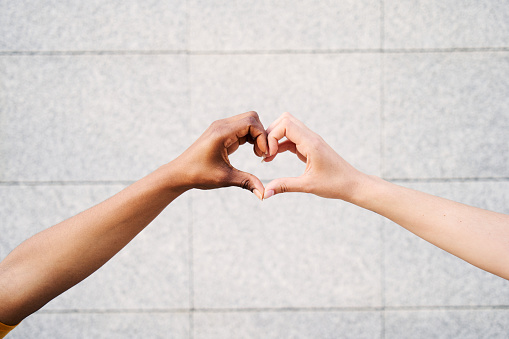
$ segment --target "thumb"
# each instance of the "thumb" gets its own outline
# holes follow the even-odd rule
[[[276,194],[288,192],[305,192],[303,182],[304,178],[302,177],[294,177],[280,178],[272,180],[266,187],[264,193],[264,199],[267,199],[271,197]]]
[[[229,181],[232,186],[237,186],[248,190],[253,192],[261,201],[263,197],[264,187],[261,181],[257,177],[252,174],[245,172],[239,170],[233,167],[230,176]]]

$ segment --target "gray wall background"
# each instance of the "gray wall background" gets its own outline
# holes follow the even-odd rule
[[[284,111],[291,112],[318,133],[355,167],[399,184],[504,213],[509,213],[509,4],[508,0],[468,1],[437,0],[287,1],[50,1],[0,1],[0,259],[29,236],[103,200],[183,152],[213,120],[256,109],[266,127]],[[429,244],[379,216],[346,203],[302,194],[280,195],[262,203],[244,190],[230,188],[213,191],[192,191],[180,197],[137,238],[95,274],[24,321],[10,338],[505,338],[509,336],[509,282],[482,271]],[[301,174],[305,166],[289,154],[280,156],[271,164],[261,164],[246,146],[231,158],[237,167],[257,174],[265,183],[276,177]]]

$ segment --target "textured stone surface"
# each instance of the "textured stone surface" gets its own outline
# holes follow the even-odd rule
[[[223,339],[230,338],[380,338],[381,328],[381,316],[376,312],[357,312],[252,312],[230,313],[197,313],[194,317],[194,338],[198,339],[213,338]]]
[[[301,1],[293,1],[287,0],[274,2],[250,0],[237,3],[221,0],[210,1],[198,0],[191,0],[190,5],[190,47],[194,50],[244,50],[327,49],[380,48],[380,3],[374,0],[352,1],[328,1],[318,2],[309,0]]]
[[[509,53],[433,53],[432,54],[386,55],[384,72],[385,80],[385,102],[384,175],[390,178],[445,178],[509,177],[509,145],[507,138],[509,127]]]
[[[73,313],[51,314],[37,313],[27,319],[9,334],[8,338],[38,338],[43,339],[66,338],[86,339],[91,338],[102,338],[106,339],[115,338],[121,339],[128,338],[171,338],[180,339],[189,338],[189,316],[184,313],[140,313],[136,314],[124,313]]]
[[[472,1],[436,0],[429,1],[397,0],[384,0],[384,44],[386,48],[465,48],[488,47],[507,47],[509,43],[509,9],[505,0]]]
[[[386,322],[385,327],[386,331],[385,338],[485,338],[506,338],[509,331],[509,311],[505,309],[503,310],[433,310],[411,311],[388,311],[385,316]]]
[[[186,1],[181,0],[171,1],[124,1],[118,0],[105,2],[98,0],[93,0],[76,2],[44,0],[35,2],[23,1],[14,2],[6,1],[0,3],[0,50],[9,51],[50,51],[91,50],[153,50],[184,49],[187,45],[186,37],[187,28]]]
[[[237,188],[233,188],[215,192],[197,192],[193,199],[194,251],[194,303],[197,308],[312,307],[379,306],[381,301],[380,217],[374,214],[345,203],[299,194],[277,196],[261,203],[253,194],[249,195]]]
[[[372,174],[409,180],[404,185],[508,214],[509,139],[509,12],[504,1],[465,2],[441,1],[242,1],[87,1],[80,4],[44,0],[36,2],[0,2],[0,259],[29,236],[107,198],[124,187],[115,183],[134,181],[182,153],[214,120],[256,109],[266,127],[285,110],[302,120],[359,170]],[[345,203],[297,193],[278,196],[261,203],[251,194],[237,188],[186,193],[102,269],[25,320],[11,338],[237,338],[264,337],[395,338],[508,337],[509,287],[507,281],[482,271],[446,253],[376,215]],[[280,154],[272,164],[261,164],[247,144],[230,157],[235,167],[253,172],[265,183],[276,177],[300,175],[305,167],[292,153]]]
[[[181,153],[191,143],[186,132],[188,100],[187,91],[186,60],[183,56],[17,56],[2,56],[0,60],[0,127],[2,131],[0,135],[0,180],[54,181],[77,180],[133,180],[138,179]]]
[[[44,309],[137,309],[157,308],[161,309],[184,308],[189,307],[188,252],[189,200],[182,196],[170,206],[118,254],[86,280],[50,302]],[[121,190],[123,186],[113,185],[111,186],[20,186],[0,187],[0,218],[3,222],[0,228],[2,236],[0,240],[1,259],[21,241],[40,231],[98,203]]]
[[[372,174],[379,174],[380,108],[380,57],[368,54],[355,54],[351,55],[250,55],[192,56],[190,77],[194,135],[199,135],[208,125],[210,121],[252,110],[259,112],[262,123],[267,127],[284,112],[288,111],[318,133],[340,154],[358,168]],[[244,169],[256,174],[262,179],[272,179],[279,176],[300,175],[306,167],[293,155],[275,159],[271,164],[260,164],[260,160],[252,156],[245,146],[246,151],[245,156],[233,157],[233,163]]]
[[[436,306],[445,305],[449,306],[464,305],[509,305],[509,281],[500,278],[483,271],[432,245],[419,238],[395,224],[388,221],[385,227],[385,299],[388,306]],[[405,185],[412,188],[475,206],[503,213],[509,213],[509,182],[471,182],[469,183],[428,183]]]

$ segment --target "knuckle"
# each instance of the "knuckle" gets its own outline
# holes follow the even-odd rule
[[[257,112],[255,111],[251,111],[247,112],[249,116],[251,116],[257,118],[259,117]]]
[[[249,116],[245,119],[248,121],[246,121],[249,126],[252,126],[256,124],[257,122],[257,118],[254,116]]]
[[[311,138],[309,142],[310,146],[315,149],[319,149],[321,148],[323,143],[323,139],[322,138],[318,136],[315,136]]]
[[[284,127],[288,127],[292,122],[290,117],[286,116],[285,117],[284,116],[282,120],[281,118],[281,123]]]
[[[249,178],[244,178],[241,182],[240,187],[247,190],[251,190],[251,180],[250,182]]]
[[[221,120],[217,120],[213,122],[212,123],[209,128],[211,129],[209,130],[216,131],[221,128],[222,124],[222,121]]]
[[[287,187],[286,182],[285,184],[284,182],[280,184],[280,188],[282,194],[283,193],[289,192],[288,185]]]
[[[222,124],[221,123],[222,120],[216,120],[212,122],[210,126],[215,128],[216,127]]]
[[[222,135],[224,131],[224,123],[222,120],[218,120],[216,121],[215,121],[211,124],[209,130],[210,128],[211,133],[217,135]]]

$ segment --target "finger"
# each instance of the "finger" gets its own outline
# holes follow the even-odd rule
[[[234,143],[230,146],[227,148],[227,154],[229,155],[233,153],[239,148],[240,144],[239,142],[236,142]]]
[[[299,149],[295,143],[288,139],[278,145],[278,153],[281,153],[286,151],[290,151],[295,154],[296,154],[299,159],[303,162],[307,163],[307,156],[303,154],[299,151]]]
[[[297,148],[295,144],[290,140],[286,140],[278,144],[278,148],[277,153],[272,156],[271,156],[264,158],[263,162],[269,162],[273,160],[277,155],[277,154],[282,153],[288,151],[290,151],[295,154],[297,153]],[[306,158],[304,156],[304,160],[300,159],[305,162]]]
[[[247,137],[247,142],[250,142],[248,143],[253,144],[253,150],[256,156],[260,157],[264,156],[264,152],[261,151],[255,139],[249,134]]]
[[[270,134],[270,133],[274,128],[277,125],[284,119],[288,119],[292,121],[297,125],[303,127],[305,126],[301,121],[296,118],[291,114],[288,112],[284,112],[281,116],[272,123],[267,129],[267,133]]]
[[[249,142],[250,138],[249,136],[243,136],[245,137],[240,137],[238,140],[239,145],[242,145],[246,143],[247,142]]]
[[[259,146],[255,143],[254,142],[253,150],[256,155],[256,156],[261,157],[265,156],[265,153],[260,150]],[[265,157],[264,158],[265,160]]]
[[[241,120],[251,116],[259,118],[258,113],[255,111],[249,111],[244,113],[243,113],[224,119],[230,121],[232,121],[230,122]]]
[[[249,130],[249,134],[254,141],[255,145],[255,153],[257,156],[261,156],[268,153],[267,133],[264,127],[259,118],[259,115],[255,111],[251,111],[243,114],[238,115],[239,120],[246,119],[254,119],[255,123],[251,125],[251,127]]]
[[[258,178],[252,174],[245,172],[232,168],[230,174],[229,178],[229,182],[230,186],[237,186],[248,190],[254,193],[261,201],[263,197],[264,187]]]
[[[273,122],[272,122],[266,130],[269,135],[272,130],[273,130],[275,126],[279,124],[282,119],[286,117],[291,116],[290,113],[286,112],[281,115]]]
[[[251,140],[253,140],[259,150],[264,154],[268,151],[267,140],[267,134],[265,130],[256,113],[248,115],[242,119],[238,120],[232,122],[230,130],[235,131],[235,135],[237,139],[249,136]],[[228,147],[227,145],[224,146]]]
[[[302,138],[301,135],[303,134],[302,128],[295,122],[291,118],[286,117],[281,119],[279,123],[272,129],[267,138],[269,146],[269,155],[272,156],[278,153],[279,141],[280,140],[285,137],[294,143],[299,144]]]
[[[299,177],[295,177],[279,178],[272,181],[265,187],[264,195],[264,199],[267,199],[277,194],[289,192],[307,192],[305,180],[304,175]]]

